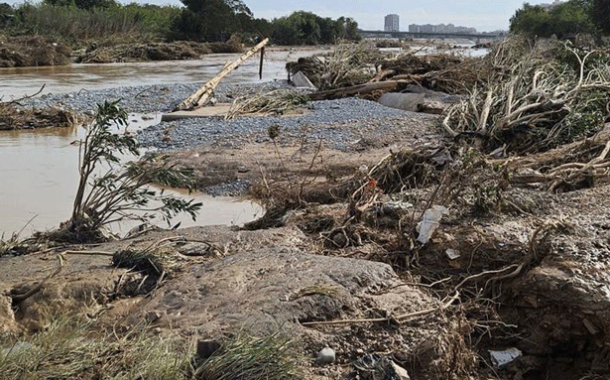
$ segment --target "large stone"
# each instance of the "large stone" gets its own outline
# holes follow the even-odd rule
[[[418,111],[418,106],[424,102],[426,95],[422,93],[384,93],[379,100],[379,103],[387,107],[399,109],[407,111],[416,112]]]
[[[303,72],[300,71],[295,74],[291,78],[293,83],[295,87],[300,88],[306,88],[314,90],[317,90],[316,86],[312,84],[312,83],[309,79]]]

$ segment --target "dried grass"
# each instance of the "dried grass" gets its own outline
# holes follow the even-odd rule
[[[92,324],[68,320],[56,320],[44,331],[29,337],[0,342],[0,379],[18,379],[27,380],[50,379],[85,379],[100,378],[112,380],[129,380],[136,379],[159,380],[174,380],[187,379],[186,373],[189,355],[182,348],[183,344],[176,338],[150,337],[142,326],[125,335],[119,336],[112,332],[108,333],[95,332]]]
[[[31,109],[21,109],[13,102],[0,103],[0,130],[33,129],[38,128],[61,127],[73,127],[85,121],[84,117],[72,111],[51,107],[39,110]]]
[[[265,93],[245,96],[236,99],[233,103],[226,117],[227,120],[233,119],[240,116],[251,115],[282,115],[303,105],[309,101],[308,97],[297,92],[289,90],[275,90]]]

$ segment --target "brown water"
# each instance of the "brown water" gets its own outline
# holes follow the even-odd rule
[[[9,235],[24,228],[23,235],[39,230],[54,228],[69,217],[78,180],[78,147],[72,143],[83,136],[84,128],[53,128],[41,130],[0,131],[0,234]],[[95,65],[75,65],[59,67],[0,69],[0,95],[5,100],[35,93],[42,85],[46,85],[43,93],[58,93],[147,84],[203,82],[210,79],[219,72],[227,61],[236,59],[239,55],[209,55],[200,60],[190,61]],[[183,227],[195,225],[241,224],[259,217],[262,211],[259,206],[250,202],[220,197],[215,198],[202,194],[174,194],[203,202],[203,208],[196,223],[187,217],[176,218],[174,222],[182,222]],[[263,80],[285,79],[285,62],[316,53],[311,51],[286,51],[267,53]],[[241,83],[258,81],[258,59],[253,58],[227,77],[222,83]],[[128,128],[133,131],[159,121],[159,114],[153,114],[154,120],[143,121],[140,115],[130,115],[130,120],[138,120]],[[134,223],[112,227],[117,232],[125,233]]]
[[[23,68],[0,68],[0,96],[5,100],[35,93],[45,84],[43,94],[74,92],[124,86],[135,86],[147,84],[186,83],[203,82],[209,80],[219,72],[227,61],[232,61],[238,58],[240,54],[214,54],[205,56],[199,60],[111,64],[75,64],[67,66]],[[267,53],[264,65],[263,80],[286,79],[287,75],[285,69],[286,62],[317,53],[318,51],[290,50],[292,51],[272,51]],[[259,58],[255,56],[225,78],[222,83],[249,83],[259,81]]]
[[[81,128],[55,128],[21,131],[0,131],[0,232],[9,235],[25,227],[23,234],[26,235],[34,231],[50,229],[69,218],[78,180],[78,146],[71,143],[83,137],[85,130]],[[196,222],[186,215],[175,218],[172,223],[181,222],[183,227],[198,225],[239,225],[254,219],[263,212],[258,205],[248,201],[242,201],[227,197],[212,197],[200,193],[188,194],[184,192],[166,191],[166,193],[203,202],[203,207]],[[143,121],[140,115],[130,115],[130,120],[139,120],[130,124],[128,130],[133,131],[159,121],[159,115],[150,115],[156,118],[149,121]],[[139,223],[132,222],[112,226],[113,232],[124,233]],[[156,223],[163,227],[168,226],[160,220]]]

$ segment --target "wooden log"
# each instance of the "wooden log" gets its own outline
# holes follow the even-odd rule
[[[384,82],[370,83],[331,90],[314,92],[307,95],[311,100],[325,100],[336,99],[355,96],[356,95],[360,95],[369,94],[375,91],[392,91],[397,89],[400,85],[408,83],[403,81],[382,81]]]
[[[214,90],[226,75],[240,66],[241,64],[261,50],[269,43],[269,39],[267,38],[244,54],[239,59],[224,67],[223,70],[207,83],[199,89],[188,98],[177,106],[173,111],[186,110],[192,110],[204,106],[210,97]]]

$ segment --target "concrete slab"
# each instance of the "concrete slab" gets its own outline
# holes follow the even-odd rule
[[[183,119],[192,118],[215,117],[225,117],[228,113],[231,107],[231,103],[218,103],[217,105],[211,106],[202,107],[191,111],[178,111],[162,115],[161,121],[165,121],[165,122]]]
[[[225,118],[231,108],[231,103],[219,103],[214,106],[208,106],[189,111],[177,111],[162,115],[161,121],[167,122],[172,121],[191,118],[221,117]],[[301,107],[295,109],[289,110],[281,116],[287,117],[304,115],[310,112],[308,109]],[[249,114],[248,117],[260,117],[269,116],[269,114],[257,113],[259,114]]]

